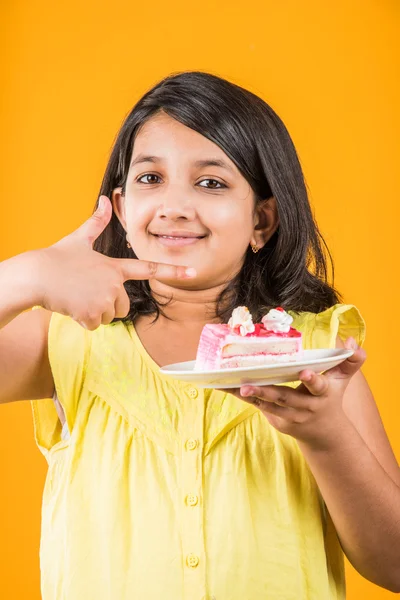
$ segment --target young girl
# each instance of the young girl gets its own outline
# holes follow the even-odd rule
[[[356,307],[340,303],[338,294],[328,283],[323,241],[311,213],[301,169],[293,144],[281,120],[261,98],[219,77],[199,72],[186,72],[166,78],[143,96],[127,117],[116,140],[102,184],[98,209],[80,228],[51,247],[22,254],[0,264],[0,401],[32,400],[36,442],[50,464],[43,497],[41,559],[43,600],[307,600],[344,599],[345,590],[342,548],[361,575],[392,591],[400,591],[400,474],[371,393],[360,369],[366,354],[357,346],[364,341],[364,323]],[[293,325],[303,333],[305,348],[347,347],[356,350],[350,359],[321,376],[303,370],[298,383],[288,386],[243,387],[235,391],[204,390],[160,374],[159,366],[194,359],[201,330],[207,322],[227,322],[235,306],[247,306],[256,321],[278,304],[294,317]]]

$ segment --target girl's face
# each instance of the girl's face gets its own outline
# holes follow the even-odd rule
[[[255,197],[250,185],[219,146],[164,113],[159,113],[144,124],[135,140],[124,197],[120,195],[121,187],[113,191],[113,207],[127,233],[127,237],[137,257],[144,260],[194,267],[199,275],[193,280],[188,280],[178,285],[199,289],[205,289],[227,283],[240,269],[250,242],[261,247],[276,228],[276,212],[270,208],[261,215],[255,208]]]

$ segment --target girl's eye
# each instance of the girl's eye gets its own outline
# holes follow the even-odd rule
[[[213,185],[205,188],[208,189],[222,189],[227,187],[226,185],[216,180],[212,179],[206,179],[199,182],[199,184],[205,182],[212,182]],[[216,187],[215,184],[216,184],[221,187]],[[201,187],[205,187],[206,186],[199,186]]]
[[[146,181],[148,182],[140,181],[144,178],[150,178],[152,177],[158,179],[160,178],[156,175],[152,174],[146,174],[137,179],[138,182],[148,184],[155,183],[157,182],[151,181]]]

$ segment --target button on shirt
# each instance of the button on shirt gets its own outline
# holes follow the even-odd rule
[[[194,554],[189,554],[187,557],[187,565],[191,568],[195,568],[198,566],[199,562],[199,557]]]
[[[196,506],[198,503],[198,496],[194,494],[188,494],[186,498],[186,502],[188,506]]]
[[[198,444],[197,442],[198,441],[191,438],[186,441],[186,448],[188,451],[192,451],[196,449]]]

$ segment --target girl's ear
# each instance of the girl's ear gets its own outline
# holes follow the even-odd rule
[[[122,187],[118,187],[113,190],[111,199],[113,207],[114,212],[121,223],[126,232],[127,230],[126,225],[125,210],[125,206],[124,197],[122,194]]]
[[[252,246],[257,246],[259,250],[265,245],[275,232],[277,230],[279,223],[279,218],[275,199],[273,196],[257,204],[254,219],[254,230],[250,242]]]

